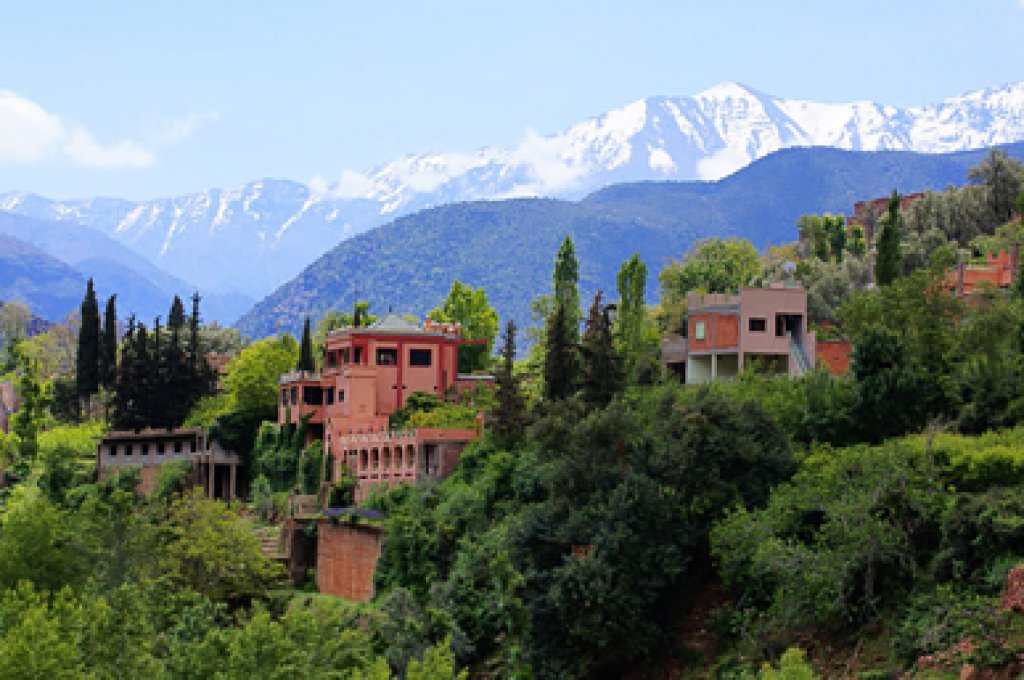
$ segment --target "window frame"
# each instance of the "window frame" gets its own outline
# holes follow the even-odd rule
[[[427,349],[419,348],[409,348],[409,367],[423,367],[430,368],[433,364],[433,350],[428,348]],[[422,360],[424,353],[426,357],[426,363],[423,363]],[[418,354],[420,361],[413,360]]]

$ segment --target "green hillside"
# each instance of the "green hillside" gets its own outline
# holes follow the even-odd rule
[[[85,286],[85,278],[77,271],[59,260],[28,244],[13,237],[0,234],[0,300],[17,301],[28,304],[34,313],[48,320],[59,319],[75,309],[79,302]]]
[[[967,169],[982,159],[986,150],[939,155],[898,152],[850,152],[832,149],[810,148],[779,151],[718,182],[658,182],[615,185],[575,202],[546,199],[523,199],[455,204],[420,211],[339,244],[244,315],[235,326],[255,338],[270,334],[278,327],[296,332],[307,314],[314,318],[331,309],[349,309],[356,295],[370,301],[372,309],[422,314],[442,299],[454,278],[484,288],[501,316],[528,323],[530,300],[549,289],[550,262],[562,237],[572,234],[580,261],[583,298],[600,288],[611,294],[619,264],[637,251],[655,273],[665,262],[682,254],[696,239],[713,236],[743,236],[759,247],[795,240],[797,219],[806,212],[850,212],[855,201],[889,194],[894,187],[905,193],[966,183]],[[1006,147],[1011,156],[1024,157],[1024,143]],[[655,295],[653,275],[648,297]]]

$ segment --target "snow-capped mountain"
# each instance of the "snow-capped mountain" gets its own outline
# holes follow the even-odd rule
[[[470,153],[447,152],[404,157],[366,173],[347,171],[334,183],[316,180],[307,185],[285,180],[259,180],[234,189],[213,189],[197,194],[140,202],[111,199],[55,201],[24,193],[0,194],[0,208],[42,219],[79,222],[109,234],[173,274],[211,290],[263,296],[342,239],[417,209],[459,201],[527,196],[577,197],[609,184],[642,180],[709,180],[721,178],[778,149],[796,146],[826,146],[854,150],[908,150],[939,153],[1024,140],[1024,83],[973,92],[926,106],[903,108],[867,102],[829,104],[774,97],[735,83],[724,83],[691,97],[648,97],[546,137],[531,134],[515,148],[486,148]]]

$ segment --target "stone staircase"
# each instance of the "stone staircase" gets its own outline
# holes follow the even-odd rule
[[[287,562],[287,556],[281,545],[281,527],[276,526],[254,528],[253,532],[260,543],[261,550],[269,559],[282,562]]]

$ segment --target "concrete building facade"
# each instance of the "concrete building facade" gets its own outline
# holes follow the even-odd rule
[[[801,287],[778,284],[768,288],[742,288],[738,294],[688,294],[687,300],[686,336],[666,336],[661,343],[663,365],[687,384],[698,384],[718,379],[732,379],[748,366],[767,373],[798,376],[812,369],[817,361],[822,361],[833,373],[848,370],[849,343],[826,343],[820,348],[815,333],[809,330],[807,314],[807,292]],[[819,356],[821,349],[828,356]]]
[[[192,483],[202,487],[210,498],[234,500],[241,496],[239,473],[241,461],[238,455],[223,449],[217,440],[209,437],[203,428],[145,429],[137,431],[114,431],[102,438],[97,447],[96,460],[98,477],[101,481],[113,476],[123,469],[134,466],[140,468],[141,481],[138,487],[139,492],[148,495],[152,493],[161,467],[170,461],[186,461],[192,465]]]

